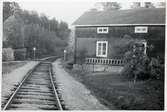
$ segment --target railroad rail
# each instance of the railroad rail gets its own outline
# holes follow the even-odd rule
[[[51,58],[53,59],[48,59],[44,61],[42,61],[31,70],[26,75],[18,86],[15,91],[11,96],[6,103],[3,108],[3,110],[62,110],[64,109],[64,105],[61,104],[61,100],[57,90],[55,89],[57,88],[54,82],[54,80],[52,72],[52,67],[51,62],[55,59]]]

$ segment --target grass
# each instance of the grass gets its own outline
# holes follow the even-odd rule
[[[160,80],[154,80],[138,81],[134,84],[133,80],[126,79],[125,77],[118,74],[114,74],[102,72],[92,73],[88,73],[80,71],[66,69],[66,71],[70,73],[74,78],[84,84],[99,100],[100,101],[111,109],[113,109],[113,104],[116,109],[121,110],[163,110],[164,108],[164,82]]]
[[[16,60],[16,62],[12,61],[14,62],[3,62],[2,65],[2,75],[9,73],[18,68],[26,64],[28,62],[21,61],[17,62]]]

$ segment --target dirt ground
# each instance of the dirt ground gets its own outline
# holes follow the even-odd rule
[[[72,110],[108,110],[108,108],[99,102],[84,85],[79,82],[69,75],[62,67],[60,60],[58,60],[53,63],[53,68],[54,74],[56,81],[58,84],[59,89],[63,99],[67,108],[67,109]]]

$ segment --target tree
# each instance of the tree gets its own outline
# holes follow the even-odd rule
[[[155,8],[154,4],[150,2],[133,2],[131,6],[131,8],[143,8],[141,7],[146,8]]]
[[[40,22],[42,27],[44,27],[44,28],[49,30],[49,21],[47,16],[43,14],[42,14],[40,18]]]
[[[100,3],[102,6],[104,10],[118,10],[122,7],[121,6],[118,2],[100,2]]]
[[[5,43],[5,47],[20,48],[26,48],[27,54],[26,52],[28,58],[32,58],[33,54],[33,50],[32,52],[33,47],[37,48],[36,54],[37,58],[46,56],[55,55],[63,55],[63,51],[67,45],[68,37],[70,33],[70,31],[66,22],[62,21],[59,23],[55,18],[51,19],[50,19],[45,15],[43,14],[39,16],[37,12],[33,11],[22,10],[19,6],[15,4],[17,8],[12,9],[10,4],[13,4],[10,2],[4,6],[4,12],[5,18],[10,17],[8,16],[12,14],[12,16],[4,22],[3,33],[4,31],[7,38],[7,43]]]
[[[166,6],[166,2],[157,2],[155,5],[155,7],[160,8],[165,8]]]
[[[68,24],[62,21],[59,23],[58,32],[57,33],[59,34],[57,34],[61,39],[65,40],[63,39],[67,39],[67,37],[69,37],[70,30],[68,28]]]
[[[23,43],[22,32],[21,33],[22,29],[21,31],[23,25],[21,21],[20,20],[15,18],[15,16],[10,17],[7,21],[6,21],[4,25],[3,30],[5,32],[7,45],[6,47],[10,47],[15,48],[23,47]]]
[[[54,32],[58,33],[58,24],[59,24],[57,20],[54,18],[49,21],[50,31],[54,31]]]
[[[4,2],[3,8],[4,24],[3,31],[6,36],[6,41],[3,43],[6,43],[5,47],[19,48],[25,46],[23,45],[24,43],[23,35],[23,30],[22,30],[24,25],[23,23],[23,19],[21,17],[22,11],[19,5],[17,4],[19,3],[13,2]]]
[[[31,22],[31,23],[36,24],[40,24],[40,21],[38,13],[34,11],[31,11],[29,15],[30,17],[29,18]]]
[[[20,9],[19,5],[15,2],[3,2],[3,22],[10,16],[14,14],[14,12],[18,9]]]

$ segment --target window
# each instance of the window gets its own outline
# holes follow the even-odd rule
[[[108,32],[108,27],[98,27],[97,29],[97,33],[102,34],[104,33],[105,34],[109,33]]]
[[[145,56],[146,54],[147,46],[147,42],[143,42],[144,52]]]
[[[148,27],[141,26],[137,26],[136,28],[135,26],[135,33],[147,33],[148,31]]]
[[[146,55],[147,46],[147,42],[145,41],[141,42],[137,42],[134,46],[133,50],[134,52],[138,49],[140,51],[141,51]]]
[[[108,43],[107,41],[97,41],[96,46],[96,56],[99,57],[107,57]]]

